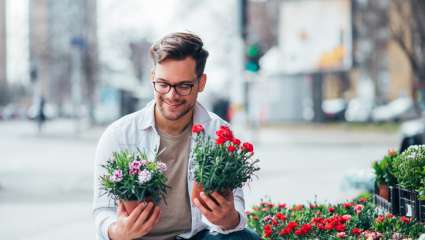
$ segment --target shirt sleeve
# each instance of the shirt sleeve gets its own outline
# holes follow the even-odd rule
[[[110,125],[105,131],[101,137],[97,146],[95,157],[94,166],[95,171],[94,174],[94,184],[93,207],[92,211],[94,219],[97,239],[105,240],[109,240],[108,231],[109,226],[117,220],[116,209],[116,205],[114,201],[108,196],[102,188],[100,180],[100,176],[106,173],[102,165],[106,163],[106,161],[110,159],[113,153],[114,152],[119,150],[119,144],[117,136],[113,125]]]
[[[245,203],[243,190],[240,188],[233,190],[234,196],[234,202],[236,211],[239,213],[240,219],[239,223],[235,228],[227,230],[223,230],[218,226],[209,222],[207,218],[206,217],[202,215],[202,221],[206,224],[207,224],[210,230],[210,231],[217,232],[223,234],[228,234],[234,232],[243,230],[245,227],[247,222],[247,218],[245,214]]]

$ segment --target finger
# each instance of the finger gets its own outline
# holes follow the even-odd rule
[[[127,217],[128,215],[128,214],[124,208],[123,204],[120,202],[118,202],[117,211],[117,215],[119,216],[123,216]]]
[[[210,211],[206,208],[200,203],[199,199],[195,198],[194,201],[195,206],[201,211],[202,215],[203,215],[209,219],[211,217],[212,213],[211,211]]]
[[[138,217],[134,225],[137,228],[135,229],[139,229],[142,226],[151,214],[151,213],[154,208],[154,204],[151,202],[149,202],[146,207],[141,213]]]
[[[201,191],[200,196],[207,206],[207,207],[213,211],[219,211],[220,207],[216,204],[214,200],[213,200],[209,197],[203,192],[202,193]]]
[[[159,207],[155,207],[152,214],[147,220],[144,224],[142,228],[141,227],[141,232],[150,232],[151,229],[156,225],[159,220],[160,213],[160,209]]]
[[[128,223],[132,223],[136,222],[136,221],[141,213],[146,207],[146,203],[144,202],[140,202],[142,203],[139,203],[137,207],[130,213],[128,221],[130,222]]]
[[[224,198],[221,194],[217,192],[213,192],[211,195],[216,201],[220,206],[223,206],[227,204],[228,200]]]

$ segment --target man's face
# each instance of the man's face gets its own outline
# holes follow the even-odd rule
[[[152,79],[155,83],[157,89],[162,87],[166,89],[168,83],[177,87],[171,87],[168,93],[160,93],[154,90],[154,94],[157,110],[165,119],[173,121],[179,120],[182,117],[189,113],[194,107],[196,103],[198,92],[202,92],[205,86],[206,80],[206,75],[196,76],[195,66],[196,64],[194,58],[188,57],[183,60],[175,60],[169,59],[157,64],[152,74]],[[187,88],[193,85],[188,95],[184,96],[178,94],[175,88],[179,91],[181,89]],[[180,88],[175,85],[179,85],[182,87]]]

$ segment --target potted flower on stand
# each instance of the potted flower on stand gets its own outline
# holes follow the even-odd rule
[[[400,199],[400,213],[403,215],[416,217],[422,220],[422,212],[424,208],[421,200],[425,200],[425,145],[414,145],[411,146],[401,154],[399,159],[395,163],[396,170],[395,174],[398,180]]]
[[[377,192],[379,196],[380,196],[386,200],[390,200],[390,187],[394,187],[397,183],[397,179],[395,176],[395,168],[394,163],[398,160],[399,154],[395,150],[389,149],[387,155],[380,161],[373,162],[372,166],[375,172],[375,176],[376,186],[378,190]]]
[[[168,186],[166,185],[167,179],[164,173],[167,169],[166,164],[158,161],[148,161],[145,153],[140,151],[134,153],[126,150],[124,151],[114,152],[112,158],[103,165],[102,166],[106,171],[106,173],[100,177],[102,185],[105,191],[111,198],[122,202],[126,211],[129,213],[142,201],[151,201],[156,204],[165,197]]]
[[[199,194],[203,191],[207,195],[213,192],[219,192],[225,197],[234,189],[242,187],[244,183],[251,180],[255,172],[260,169],[255,165],[260,161],[257,159],[253,160],[254,150],[253,145],[247,142],[243,143],[237,138],[233,137],[233,133],[227,126],[223,125],[217,130],[215,139],[205,134],[203,126],[199,124],[195,124],[191,131],[195,134],[194,159],[194,168],[195,182],[192,191],[192,202],[196,197],[207,208],[206,204],[201,201]]]

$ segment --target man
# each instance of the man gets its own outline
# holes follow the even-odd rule
[[[220,125],[227,123],[216,115],[205,110],[197,101],[197,95],[205,89],[207,77],[204,71],[208,53],[203,47],[203,41],[197,36],[190,33],[173,33],[165,37],[151,47],[150,52],[154,65],[152,72],[152,80],[154,95],[154,100],[143,109],[120,119],[109,126],[101,138],[96,151],[95,170],[94,214],[98,237],[102,239],[124,240],[137,238],[149,240],[164,239],[192,239],[196,240],[233,239],[260,239],[252,232],[245,229],[246,219],[244,212],[244,201],[242,189],[236,189],[227,198],[216,192],[208,196],[201,193],[201,197],[211,210],[201,205],[197,198],[193,203],[190,199],[194,179],[193,174],[191,153],[193,142],[191,135],[191,126],[198,123],[203,124],[206,133],[213,136]],[[163,201],[157,206],[144,202],[140,203],[137,208],[130,213],[126,213],[121,203],[115,203],[102,191],[99,178],[104,172],[101,166],[111,157],[112,152],[123,149],[135,150],[138,148],[146,150],[150,159],[160,150],[159,160],[166,163],[168,167],[166,173],[168,180],[167,184],[171,187],[167,193],[166,199],[167,205]]]

